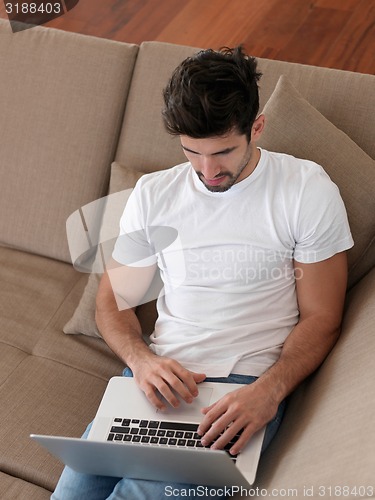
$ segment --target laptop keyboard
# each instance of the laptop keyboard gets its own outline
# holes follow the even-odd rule
[[[197,435],[198,424],[179,422],[118,418],[114,418],[106,441],[134,443],[149,445],[190,448],[210,449],[210,446],[204,447],[201,442],[201,436]],[[229,455],[231,459],[235,462],[238,455],[232,455],[228,452],[238,438],[238,433],[233,439],[224,449]]]

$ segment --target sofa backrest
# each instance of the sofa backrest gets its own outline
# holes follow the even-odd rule
[[[161,120],[162,98],[162,90],[173,70],[182,60],[200,50],[196,48],[153,42],[145,42],[140,47],[135,66],[120,138],[116,155],[116,162],[141,172],[151,172],[173,166],[186,160],[179,144],[179,139],[166,133]]]
[[[118,162],[136,170],[148,172],[173,166],[179,161],[184,161],[184,155],[180,150],[179,141],[170,137],[164,129],[161,118],[162,100],[162,90],[175,67],[184,59],[196,52],[198,48],[182,46],[159,42],[144,42],[140,47],[132,81],[116,158]],[[338,128],[343,131],[371,157],[375,159],[375,144],[373,132],[375,125],[375,117],[371,110],[375,108],[374,76],[332,69],[258,58],[259,67],[263,75],[260,82],[260,106],[262,110],[271,95],[280,76],[286,74],[298,91],[321,113]]]
[[[182,152],[178,138],[169,136],[164,129],[161,117],[162,101],[162,90],[175,67],[184,59],[200,49],[157,42],[145,42],[140,47],[132,81],[116,158],[117,163],[140,172],[148,172],[168,168],[186,160]],[[375,76],[258,58],[259,68],[263,75],[260,81],[260,107],[263,108],[272,94],[281,75],[286,75],[293,85],[305,100],[338,129],[344,132],[351,142],[369,156],[365,170],[368,177],[361,175],[361,182],[367,182],[375,189],[375,166],[371,169],[375,152],[375,142],[372,137],[375,126],[375,115],[368,110],[375,109]],[[356,191],[348,195],[356,198],[356,212],[350,221],[353,235],[356,242],[355,252],[349,252],[350,271],[349,282],[353,286],[375,263],[374,238],[375,228],[374,205],[370,211],[369,193],[361,213],[358,200],[361,196],[361,183],[357,182]],[[356,165],[352,165],[351,171],[345,174],[346,179],[356,175]],[[345,199],[349,206],[351,200]]]
[[[104,195],[108,185],[110,164],[114,157],[130,81],[137,52],[137,46],[43,28],[35,28],[13,33],[8,21],[0,20],[0,122],[1,138],[0,167],[0,244],[13,247],[65,261],[70,261],[65,228],[67,217],[83,205]]]

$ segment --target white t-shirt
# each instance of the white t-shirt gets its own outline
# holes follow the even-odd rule
[[[212,377],[227,376],[231,373],[259,376],[279,358],[284,341],[298,321],[299,315],[296,295],[293,259],[299,262],[310,263],[321,261],[349,248],[353,245],[345,209],[337,187],[319,165],[287,155],[261,150],[260,161],[252,174],[223,193],[210,192],[199,179],[189,162],[170,169],[145,175],[139,180],[127,203],[120,225],[121,234],[133,234],[138,257],[128,250],[127,240],[118,239],[113,255],[114,259],[122,264],[141,266],[157,262],[164,284],[164,290],[159,297],[157,305],[159,316],[152,335],[150,348],[156,353],[176,359],[186,368]]]

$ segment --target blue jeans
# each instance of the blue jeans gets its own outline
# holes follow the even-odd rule
[[[177,491],[181,491],[181,497],[173,495],[173,499],[186,498],[186,490],[192,490],[200,487],[195,485],[175,483],[169,483],[113,477],[89,475],[78,473],[67,467],[65,467],[55,491],[51,497],[51,500],[163,500],[169,497],[165,492]],[[276,417],[267,425],[267,427],[262,448],[262,454],[275,435],[280,425],[285,408],[285,401],[280,404]],[[256,377],[232,374],[228,377],[224,378],[207,378],[206,381],[229,383],[249,384],[258,379]],[[219,493],[215,496],[211,487],[207,498],[226,498]],[[124,371],[124,376],[132,376],[132,371],[127,368]],[[90,424],[81,438],[87,438],[91,425]],[[197,490],[197,497],[202,498],[201,491]]]

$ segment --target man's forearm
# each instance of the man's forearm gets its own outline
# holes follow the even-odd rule
[[[97,325],[104,340],[114,353],[127,365],[131,365],[133,361],[143,355],[149,355],[150,351],[142,336],[142,330],[134,309],[130,308],[120,311],[110,287],[108,278],[104,276],[97,295],[96,308],[96,312],[95,316]]]
[[[259,379],[259,383],[270,390],[275,401],[279,403],[295,389],[301,382],[318,368],[331,350],[339,336],[344,304],[347,279],[347,261],[345,252],[341,252],[326,260],[311,264],[295,263],[300,278],[296,281],[297,298],[300,315],[300,320],[286,339],[279,360]]]
[[[189,403],[198,395],[197,383],[202,382],[207,375],[192,372],[184,368],[175,360],[154,354],[143,339],[141,327],[134,310],[129,307],[119,310],[108,275],[104,274],[98,290],[96,305],[96,321],[99,329],[105,341],[112,350],[133,372],[135,381],[154,407],[161,409],[165,409],[165,403],[160,399],[159,394],[173,407],[177,407],[180,403],[179,398]],[[122,306],[125,305],[124,296],[122,296]]]
[[[339,326],[334,324],[329,325],[329,318],[319,317],[311,317],[299,322],[294,328],[286,340],[281,353],[280,359],[259,378],[259,383],[266,386],[277,402],[278,404],[294,390],[299,384],[319,367],[331,350],[336,342],[340,332]]]

